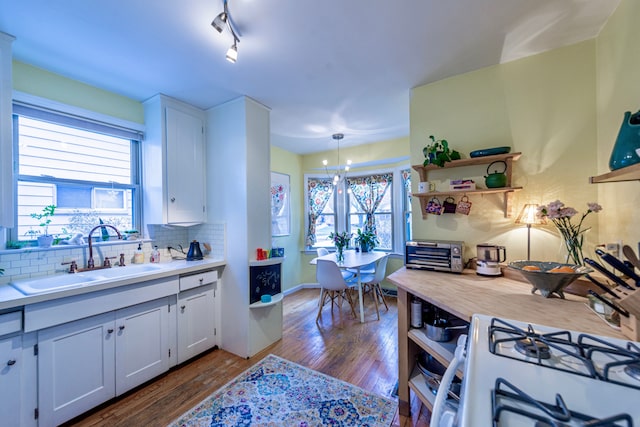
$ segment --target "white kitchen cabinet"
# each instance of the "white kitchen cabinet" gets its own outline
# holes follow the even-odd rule
[[[21,404],[21,393],[22,349],[22,335],[14,335],[16,336],[5,338],[0,338],[0,419],[4,425],[13,426],[20,426]]]
[[[166,96],[159,94],[144,102],[146,134],[142,147],[143,156],[144,208],[145,224],[164,224],[189,225],[206,222],[205,201],[205,115],[203,111]]]
[[[38,332],[38,348],[39,396],[38,400],[40,425],[57,425],[82,413],[115,396],[115,311],[46,329]]]
[[[40,425],[56,425],[68,420],[168,370],[169,365],[168,308],[168,297],[147,302],[38,331],[39,411]]]
[[[161,374],[169,369],[169,338],[168,334],[169,326],[168,297],[156,300],[119,310],[116,317],[116,396]]]
[[[177,306],[178,306],[177,316],[178,328],[177,332],[178,338],[178,363],[181,363],[217,345],[216,334],[216,310],[215,301],[217,286],[217,273],[213,271],[180,278],[180,289],[188,289],[179,293]],[[193,283],[200,283],[200,286],[192,287]]]

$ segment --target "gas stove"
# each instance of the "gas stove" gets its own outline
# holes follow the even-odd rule
[[[458,425],[463,426],[604,426],[640,427],[640,343],[520,322],[474,314],[469,334],[460,408],[458,414]]]

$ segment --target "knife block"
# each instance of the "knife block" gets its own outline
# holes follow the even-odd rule
[[[640,290],[629,290],[621,286],[618,286],[612,290],[621,298],[616,301],[619,305],[629,312],[629,317],[620,316],[620,321],[621,333],[626,337],[634,341],[640,341]]]

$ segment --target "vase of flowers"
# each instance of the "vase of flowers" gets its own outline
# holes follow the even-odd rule
[[[599,204],[593,202],[587,204],[588,208],[582,215],[577,223],[572,222],[572,218],[578,214],[577,210],[571,207],[566,207],[561,201],[557,200],[547,205],[543,205],[538,208],[537,215],[542,218],[547,218],[552,221],[561,234],[567,251],[566,263],[571,261],[577,265],[584,265],[584,260],[583,252],[584,234],[590,227],[582,229],[585,218],[592,212],[596,213],[603,209]]]
[[[340,233],[336,233],[332,232],[328,237],[328,239],[332,240],[335,246],[336,250],[336,259],[338,263],[344,262],[344,249],[349,247],[349,243],[352,237],[352,234],[345,231]]]

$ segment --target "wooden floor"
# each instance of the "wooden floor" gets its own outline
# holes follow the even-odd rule
[[[383,396],[391,397],[397,383],[398,369],[397,342],[397,306],[395,297],[388,297],[389,312],[381,311],[381,319],[377,321],[373,301],[367,296],[365,303],[366,322],[362,324],[352,317],[345,302],[341,324],[337,309],[332,314],[328,304],[324,309],[319,324],[315,322],[319,289],[305,289],[284,298],[283,339],[248,360],[222,350],[214,350],[172,370],[158,378],[68,423],[69,426],[165,426],[267,355],[271,353],[353,384]],[[393,426],[428,426],[429,414],[414,396],[412,403],[414,418],[402,417],[396,414]]]

